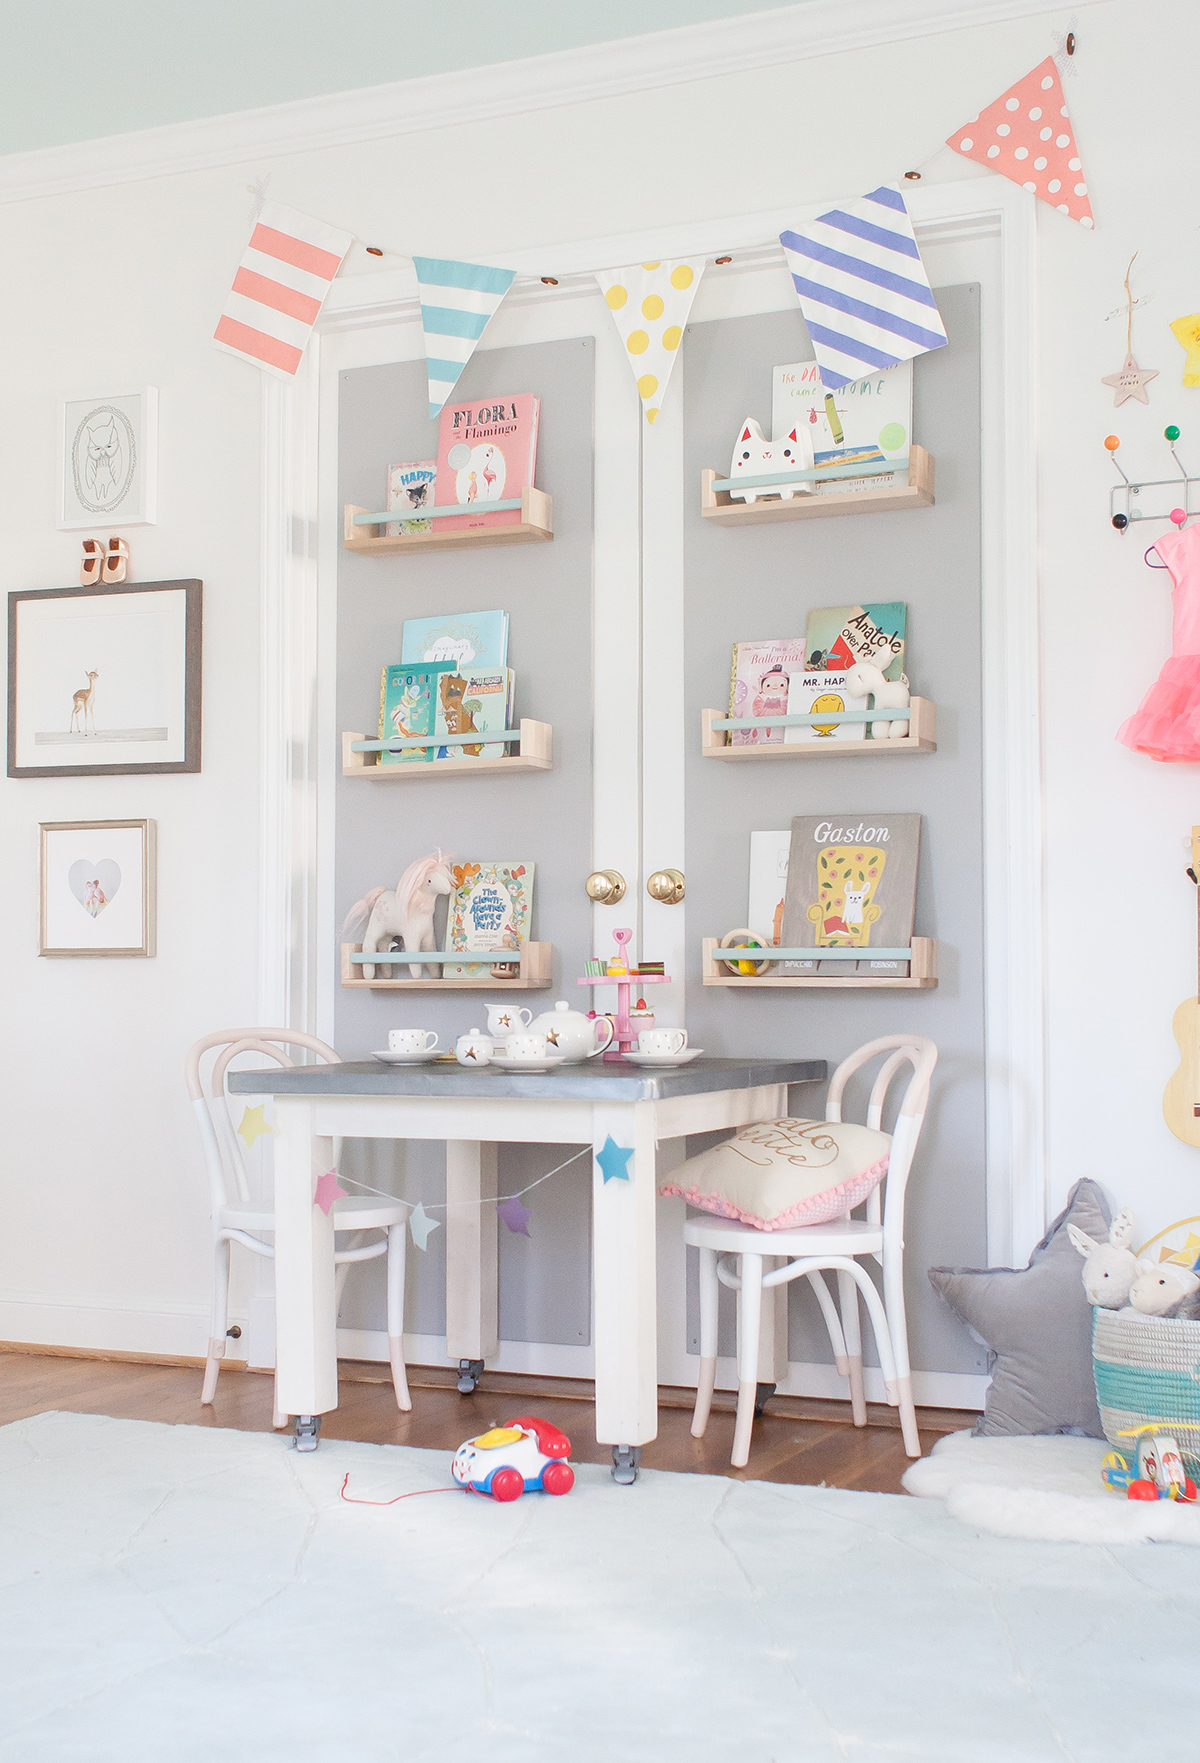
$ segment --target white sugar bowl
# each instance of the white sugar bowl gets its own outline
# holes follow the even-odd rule
[[[590,1017],[580,1011],[572,1009],[566,1000],[555,1002],[554,1008],[537,1017],[530,1025],[530,1033],[545,1034],[548,1053],[569,1059],[581,1059],[603,1052],[613,1039],[613,1025],[607,1017]]]

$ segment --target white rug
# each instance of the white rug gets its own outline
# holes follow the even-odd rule
[[[1103,1487],[1100,1464],[1112,1447],[1103,1441],[1071,1437],[975,1438],[964,1432],[944,1436],[934,1447],[931,1456],[912,1464],[902,1479],[909,1494],[944,1501],[948,1514],[960,1522],[1000,1536],[1040,1541],[1123,1544],[1169,1541],[1200,1546],[1200,1506],[1164,1500],[1153,1503],[1130,1500]]]
[[[1106,1763],[1129,1754],[1172,1759],[1192,1754],[1197,1706],[1195,1649],[1200,1581],[1193,1551],[1025,1543],[968,1531],[936,1501],[646,1471],[633,1488],[617,1488],[603,1468],[583,1466],[572,1494],[499,1505],[454,1491],[379,1509],[342,1504],[338,1489],[379,1497],[449,1482],[444,1454],[331,1442],[301,1457],[281,1437],[57,1413],[0,1428],[0,1761],[9,1763],[499,1763],[677,1763]]]

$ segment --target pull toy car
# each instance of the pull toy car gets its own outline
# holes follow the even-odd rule
[[[1104,1457],[1101,1473],[1105,1486],[1116,1491],[1125,1491],[1128,1498],[1142,1500],[1171,1499],[1192,1502],[1197,1499],[1197,1486],[1186,1474],[1176,1440],[1155,1423],[1123,1430],[1118,1436],[1138,1438],[1136,1477],[1123,1453],[1114,1451]]]
[[[523,1492],[542,1491],[558,1496],[568,1493],[574,1482],[574,1473],[568,1461],[570,1442],[558,1428],[536,1417],[522,1416],[463,1443],[456,1452],[451,1467],[453,1479],[466,1489],[487,1495],[503,1503],[518,1499]]]

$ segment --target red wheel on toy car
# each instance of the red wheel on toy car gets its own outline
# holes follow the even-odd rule
[[[574,1471],[567,1462],[555,1461],[544,1468],[541,1479],[543,1489],[553,1495],[564,1495],[570,1491],[574,1483]]]
[[[1197,1499],[1197,1491],[1196,1484],[1189,1478],[1185,1478],[1183,1485],[1182,1496],[1183,1500],[1194,1503]]]
[[[510,1502],[520,1497],[524,1490],[524,1479],[520,1472],[513,1468],[504,1468],[496,1472],[492,1479],[489,1490],[493,1498],[500,1502]]]
[[[1158,1499],[1158,1491],[1154,1483],[1145,1479],[1134,1479],[1129,1485],[1127,1498],[1135,1500],[1149,1501]]]

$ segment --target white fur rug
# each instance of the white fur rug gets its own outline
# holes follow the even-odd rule
[[[944,1501],[948,1514],[963,1524],[1001,1536],[1039,1541],[1126,1544],[1169,1541],[1200,1546],[1200,1506],[1162,1500],[1155,1503],[1134,1501],[1104,1488],[1100,1472],[1103,1459],[1112,1447],[1103,1441],[1070,1437],[976,1438],[965,1432],[948,1435],[936,1444],[930,1456],[911,1465],[902,1481],[909,1494]]]

